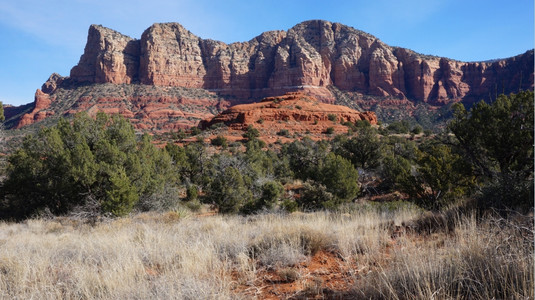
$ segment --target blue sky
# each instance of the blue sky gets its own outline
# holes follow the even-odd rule
[[[45,1],[29,0],[0,0],[0,100],[7,104],[19,105],[32,102],[34,93],[54,71],[68,77],[71,68],[76,65],[83,52],[90,24],[100,24],[135,38],[139,38],[144,30],[152,24],[160,22],[179,22],[197,36],[228,42],[247,41],[267,30],[286,30],[303,21],[313,19],[321,19],[345,24],[372,34],[391,46],[398,46],[411,49],[420,53],[447,57],[463,61],[480,61],[517,55],[534,48],[534,0],[374,0],[332,1],[226,0],[215,1],[201,0],[49,0]]]

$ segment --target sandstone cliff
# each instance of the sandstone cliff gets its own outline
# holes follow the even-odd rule
[[[242,98],[260,98],[300,89],[307,89],[325,101],[334,101],[334,96],[326,87],[333,86],[342,91],[398,99],[407,99],[413,102],[424,102],[439,106],[452,101],[468,100],[475,101],[488,96],[489,91],[507,92],[533,88],[533,50],[513,58],[489,62],[461,62],[445,58],[420,55],[410,50],[388,46],[375,37],[350,27],[325,21],[315,20],[301,23],[288,30],[267,32],[247,42],[229,44],[199,38],[177,23],[154,24],[143,33],[140,40],[135,40],[109,29],[94,25],[90,27],[87,45],[79,63],[71,72],[71,78],[80,82],[103,83],[140,83],[150,85],[202,88]]]

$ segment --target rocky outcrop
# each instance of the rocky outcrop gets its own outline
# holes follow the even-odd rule
[[[373,125],[377,125],[377,116],[372,112],[359,112],[344,106],[327,104],[321,102],[303,93],[288,93],[283,96],[275,97],[268,97],[257,103],[236,105],[226,110],[212,118],[201,121],[199,125],[202,129],[206,129],[216,124],[221,123],[225,124],[230,130],[245,130],[248,126],[252,126],[260,130],[265,136],[267,131],[274,135],[282,130],[287,130],[293,133],[321,133],[325,132],[327,128],[332,127],[334,132],[339,133],[345,133],[348,129],[343,124],[347,122],[354,123],[361,120],[365,120],[369,122]]]
[[[89,29],[87,43],[83,54],[78,65],[72,68],[71,73],[71,78],[81,82],[100,83],[112,83],[117,84],[138,82],[140,51],[140,41],[121,34],[113,30],[97,25],[91,25]]]
[[[38,122],[42,120],[55,114],[54,111],[49,109],[51,104],[56,98],[53,94],[57,89],[64,82],[65,78],[56,73],[53,73],[46,82],[42,85],[41,89],[37,89],[35,95],[34,105],[32,110],[27,113],[23,114],[14,127],[18,128]]]
[[[229,44],[199,38],[177,23],[154,24],[143,33],[140,40],[135,40],[109,29],[99,26],[91,25],[85,51],[78,65],[71,70],[71,78],[80,82],[107,83],[139,83],[151,85],[201,88],[245,99],[259,99],[266,96],[282,94],[287,91],[307,90],[327,102],[333,102],[335,97],[328,89],[331,85],[342,91],[357,92],[367,95],[428,103],[437,107],[453,101],[467,100],[471,102],[488,96],[489,91],[509,92],[533,88],[533,50],[513,58],[490,62],[467,63],[444,58],[420,55],[410,50],[388,46],[373,36],[341,24],[315,20],[301,23],[288,30],[267,32],[247,42]]]

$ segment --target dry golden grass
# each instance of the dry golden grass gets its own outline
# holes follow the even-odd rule
[[[489,217],[479,221],[475,217],[457,216],[454,233],[447,227],[442,227],[447,234],[434,232],[427,235],[405,235],[397,240],[398,247],[394,248],[388,260],[382,261],[372,275],[357,283],[355,294],[364,298],[407,299],[534,299],[534,265],[533,216],[519,216],[515,219],[505,219],[497,217]]]
[[[499,230],[500,224],[476,224],[475,220],[467,218],[458,221],[455,233],[434,233],[430,236],[407,234],[397,238],[392,235],[395,226],[420,217],[417,211],[402,210],[391,213],[368,212],[294,214],[290,215],[270,214],[246,217],[234,216],[197,217],[174,213],[144,214],[99,223],[91,226],[72,219],[32,220],[16,224],[0,223],[0,299],[241,299],[278,297],[265,292],[261,275],[273,271],[283,280],[304,288],[279,297],[329,297],[350,298],[428,299],[461,298],[450,292],[452,288],[469,298],[481,298],[503,295],[510,299],[533,296],[533,245],[526,248],[521,237],[511,235],[515,228]],[[309,274],[306,267],[315,253],[333,253],[342,269],[347,270],[347,288],[337,294],[327,294],[321,271]],[[489,254],[496,257],[489,266]],[[491,277],[492,283],[482,282]]]

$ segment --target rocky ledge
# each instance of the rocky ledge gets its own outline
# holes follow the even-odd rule
[[[354,123],[361,120],[365,120],[369,122],[373,125],[377,125],[377,116],[372,112],[359,112],[344,106],[323,103],[314,98],[303,93],[292,92],[279,97],[268,97],[257,103],[236,105],[226,110],[214,117],[201,121],[199,125],[202,129],[206,129],[220,123],[225,124],[231,130],[244,130],[251,125],[261,131],[263,136],[275,135],[285,130],[292,133],[322,133],[326,132],[328,128],[332,128],[333,133],[343,133],[347,132],[348,128],[342,124],[349,122]]]

